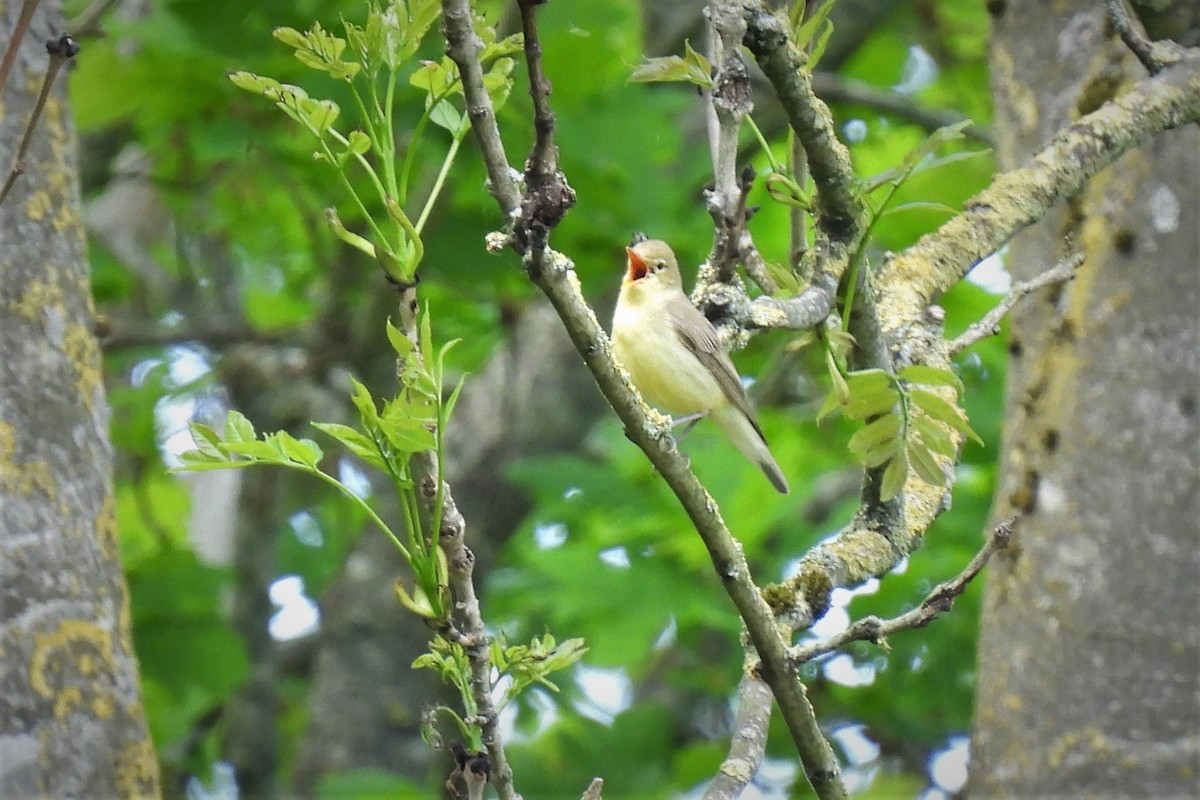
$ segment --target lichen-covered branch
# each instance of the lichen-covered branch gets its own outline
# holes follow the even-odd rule
[[[1018,232],[1042,218],[1051,207],[1077,193],[1089,179],[1115,159],[1161,131],[1200,120],[1200,53],[1194,52],[1060,131],[1026,166],[996,175],[986,190],[968,200],[962,212],[906,250],[887,259],[874,279],[889,331],[895,331],[917,318],[931,301],[962,278],[973,265],[1002,246]]]
[[[1070,280],[1074,277],[1076,269],[1082,264],[1086,257],[1086,253],[1078,252],[1057,262],[1055,266],[1030,280],[1017,283],[999,303],[979,320],[971,325],[960,335],[950,342],[949,349],[951,355],[955,355],[979,341],[1000,332],[1000,323],[1004,316],[1023,298],[1045,286]]]
[[[756,677],[746,674],[739,685],[737,711],[728,754],[722,763],[716,776],[703,795],[703,800],[736,800],[757,773],[763,760],[773,703],[773,698],[769,687]]]
[[[786,22],[759,0],[740,0],[746,20],[745,43],[754,55],[760,67],[771,82],[793,129],[806,151],[809,167],[817,189],[820,206],[817,224],[831,239],[848,242],[858,239],[863,215],[862,201],[854,191],[854,174],[848,150],[837,138],[829,108],[814,94],[811,76],[804,66],[803,58],[789,37]]]
[[[981,571],[995,551],[1006,548],[1012,536],[1015,519],[1010,519],[995,528],[982,548],[956,577],[935,587],[919,606],[892,619],[884,620],[872,615],[858,620],[841,633],[821,642],[794,648],[794,657],[798,665],[839,649],[855,641],[869,641],[880,645],[888,637],[900,632],[926,626],[935,618],[951,608],[955,598],[962,594],[970,583]]]

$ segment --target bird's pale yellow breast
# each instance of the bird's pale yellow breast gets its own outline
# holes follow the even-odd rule
[[[659,292],[644,292],[637,284],[626,284],[622,289],[614,317],[613,330],[613,346],[617,358],[628,371],[632,381],[648,402],[672,414],[688,414],[704,412],[725,405],[728,401],[716,380],[680,340],[664,308],[665,303],[675,299],[687,302],[681,291],[677,299]]]

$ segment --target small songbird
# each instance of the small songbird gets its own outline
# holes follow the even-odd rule
[[[759,467],[779,492],[787,494],[789,487],[766,442],[735,367],[720,344],[715,327],[693,306],[683,291],[680,271],[673,250],[661,240],[646,240],[626,249],[628,262],[615,311],[612,332],[613,351],[647,401],[672,414],[710,416],[742,454]]]

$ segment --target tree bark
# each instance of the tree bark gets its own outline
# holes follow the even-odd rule
[[[60,80],[49,98],[25,163],[26,168],[0,209],[0,477],[0,797],[149,797],[158,795],[158,766],[144,717],[115,521],[107,408],[94,326],[75,159],[75,140]],[[0,120],[0,169],[8,170],[31,112],[49,59],[39,35],[62,27],[57,3],[45,2],[38,8],[3,92]],[[9,2],[0,13],[0,29],[11,32],[21,4]]]
[[[969,791],[972,797],[1193,797],[1200,774],[1199,632],[1194,619],[1200,603],[1198,527],[1200,516],[1200,332],[1195,311],[1200,304],[1200,128],[1191,125],[1162,134],[1097,175],[1080,196],[1013,241],[1007,260],[1016,279],[1027,279],[1076,246],[1088,254],[1073,283],[1029,299],[1014,313],[1003,461],[994,517],[1022,514],[1016,546],[994,558],[984,604]],[[1101,2],[1014,0],[998,5],[991,54],[1001,166],[1014,167],[1053,131],[1115,95],[1145,70],[1110,32]],[[1196,33],[1174,32],[1181,42]]]

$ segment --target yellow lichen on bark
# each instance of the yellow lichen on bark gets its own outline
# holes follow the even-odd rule
[[[80,395],[90,412],[94,412],[95,399],[102,390],[103,377],[100,362],[98,346],[92,331],[85,324],[73,323],[68,328],[63,341],[64,349],[77,374],[77,384]]]
[[[40,279],[34,279],[28,285],[18,300],[11,301],[8,307],[22,317],[31,321],[39,318],[46,308],[52,308],[63,309],[63,295],[61,287],[55,282],[44,281]]]
[[[159,797],[158,784],[159,775],[157,757],[149,737],[130,744],[118,753],[116,761],[116,782],[122,798],[126,800],[145,798],[155,798]]]
[[[58,499],[57,485],[47,462],[40,460],[33,460],[18,463],[15,456],[16,448],[16,429],[11,424],[0,421],[0,490],[28,496],[38,490],[51,500]]]
[[[76,619],[63,620],[54,632],[36,634],[29,669],[30,687],[42,697],[53,700],[55,717],[61,720],[74,713],[79,708],[115,707],[115,701],[110,690],[99,687],[96,678],[117,673],[111,636],[105,630],[94,623]]]

